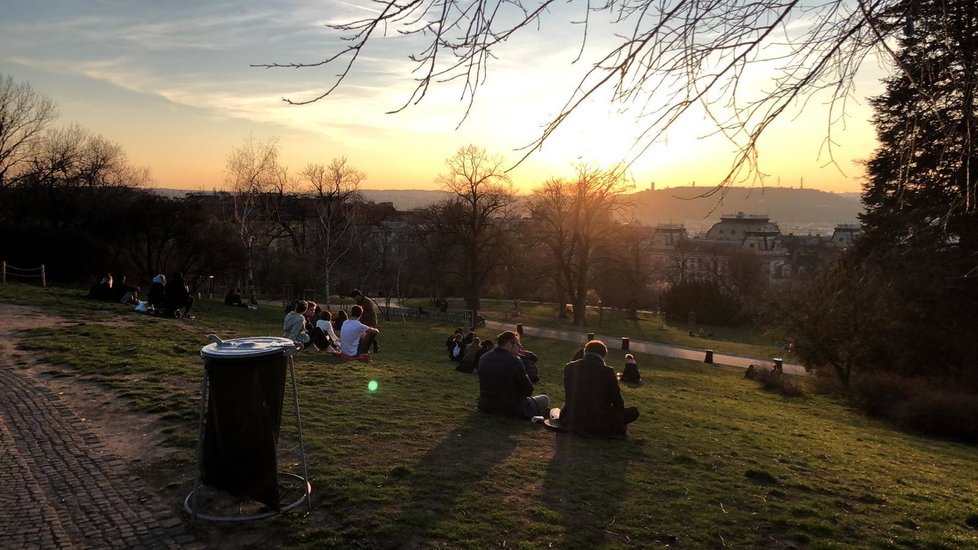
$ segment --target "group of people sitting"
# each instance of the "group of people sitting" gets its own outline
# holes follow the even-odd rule
[[[619,384],[619,377],[613,368],[607,365],[608,347],[599,340],[590,340],[580,351],[580,357],[566,364],[564,370],[565,401],[563,407],[551,410],[549,397],[545,395],[533,395],[534,387],[520,354],[523,349],[519,334],[510,330],[498,335],[494,347],[481,355],[477,365],[479,380],[478,410],[488,413],[496,413],[532,419],[546,420],[549,426],[589,437],[608,438],[626,438],[628,425],[640,416],[637,407],[625,407]],[[638,370],[634,357],[628,353],[625,371],[637,376]]]
[[[100,281],[92,286],[87,297],[98,300],[119,302],[125,304],[138,304],[138,287],[127,285],[125,276],[122,276],[120,281],[115,281],[112,273],[108,273],[100,279]]]
[[[457,363],[456,370],[460,372],[471,373],[477,373],[479,363],[483,355],[495,347],[495,343],[491,339],[482,340],[476,335],[474,328],[463,336],[464,329],[458,327],[452,335],[445,342],[449,359]],[[532,351],[520,348],[519,357],[531,382],[535,383],[539,382],[538,356]]]
[[[369,350],[380,351],[375,337],[379,334],[376,302],[355,290],[350,293],[356,303],[350,309],[349,315],[343,310],[339,310],[334,318],[329,309],[323,309],[313,301],[296,300],[288,308],[283,323],[283,335],[302,347],[325,351],[336,356],[369,362],[373,359]]]
[[[189,319],[194,300],[181,272],[175,272],[168,278],[161,274],[157,274],[153,279],[147,297],[147,312],[168,317],[174,317],[181,316]]]
[[[189,317],[194,300],[181,272],[174,272],[168,280],[162,273],[158,274],[153,278],[145,301],[139,301],[139,288],[126,284],[126,279],[123,275],[119,281],[114,280],[112,273],[108,273],[96,284],[91,287],[88,297],[101,300],[114,301],[137,306],[137,311],[170,317],[182,316]]]

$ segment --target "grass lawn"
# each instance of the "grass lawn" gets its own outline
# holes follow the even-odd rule
[[[776,346],[773,338],[758,329],[690,325],[684,322],[665,321],[665,317],[646,312],[640,312],[637,319],[627,319],[625,311],[605,308],[588,307],[586,317],[587,327],[576,327],[571,324],[572,319],[558,319],[554,304],[531,302],[519,302],[519,316],[514,316],[515,306],[513,300],[481,300],[482,312],[486,319],[537,326],[581,331],[583,342],[585,334],[591,332],[616,338],[626,335],[633,340],[649,341],[700,349],[712,349],[723,353],[763,359],[782,357],[790,362],[794,359],[783,349]],[[416,298],[405,302],[405,307],[416,307],[420,304],[427,309],[433,310],[429,300]],[[451,311],[465,310],[465,305],[460,299],[449,300]],[[702,331],[703,335],[690,335],[690,330]]]
[[[978,548],[977,448],[900,433],[823,396],[788,399],[762,390],[739,370],[637,355],[645,384],[623,387],[625,402],[642,410],[628,441],[594,441],[551,432],[531,423],[476,413],[477,377],[455,372],[442,347],[453,327],[412,319],[381,323],[381,350],[372,364],[340,363],[306,351],[297,356],[296,367],[315,511],[307,516],[297,510],[275,520],[247,526],[207,526],[210,543],[247,529],[265,532],[261,547],[627,548],[671,547],[690,548]],[[212,331],[223,338],[281,334],[282,311],[270,306],[254,312],[207,301],[197,305],[193,322],[159,319],[132,312],[131,308],[82,300],[76,291],[9,285],[0,287],[0,307],[10,303],[41,306],[75,321],[67,328],[25,331],[18,345],[49,363],[70,367],[69,376],[105,385],[136,409],[162,417],[182,459],[143,467],[154,472],[162,494],[176,507],[189,490],[194,463],[201,360],[198,353]],[[563,400],[562,367],[576,349],[575,343],[526,338],[523,344],[541,356],[539,390],[559,406]],[[288,406],[283,421],[283,448],[295,435]],[[621,368],[621,352],[613,352],[612,363]],[[379,382],[376,392],[366,389],[370,380]]]

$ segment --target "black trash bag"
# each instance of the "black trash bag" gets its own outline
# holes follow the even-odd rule
[[[277,447],[283,403],[287,362],[285,353],[254,358],[226,360],[204,358],[209,380],[209,393],[201,470],[202,482],[210,487],[223,490],[235,496],[250,498],[276,511],[281,510],[278,486]]]

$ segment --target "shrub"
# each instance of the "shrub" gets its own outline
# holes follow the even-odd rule
[[[827,395],[842,396],[846,394],[845,388],[834,369],[830,367],[821,367],[810,370],[810,387],[813,392],[820,395]]]
[[[972,443],[978,442],[978,400],[973,392],[960,390],[961,386],[945,381],[933,381],[920,378],[903,377],[890,373],[872,373],[858,377],[852,384],[854,404],[869,415],[887,420],[903,428],[932,436]]]
[[[752,366],[748,370],[745,376],[758,381],[764,390],[776,392],[786,397],[800,397],[804,395],[804,384],[794,376],[787,376],[773,369],[761,367]]]

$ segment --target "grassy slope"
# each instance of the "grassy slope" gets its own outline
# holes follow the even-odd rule
[[[598,308],[589,307],[586,314],[587,327],[575,327],[567,320],[557,319],[553,304],[520,302],[519,317],[513,317],[514,301],[483,300],[481,312],[487,319],[536,326],[559,328],[581,332],[582,336],[589,332],[614,337],[627,336],[634,340],[644,340],[700,349],[713,349],[719,352],[765,359],[785,356],[790,362],[791,358],[784,349],[776,348],[772,339],[761,331],[742,328],[716,327],[675,322],[666,322],[663,317],[642,312],[637,319],[626,319],[624,311],[605,308],[599,313]],[[415,307],[419,304],[433,311],[430,300],[414,299],[405,302],[405,307]],[[464,304],[459,300],[450,300],[450,311],[464,310]],[[690,336],[690,328],[703,332],[705,336]]]
[[[739,371],[639,355],[644,385],[623,388],[626,403],[643,411],[626,442],[595,441],[554,434],[527,422],[490,417],[474,412],[477,377],[456,373],[444,355],[443,341],[452,327],[416,321],[382,322],[381,351],[373,364],[335,363],[304,351],[297,360],[304,431],[317,512],[305,517],[295,512],[261,527],[269,533],[265,544],[292,547],[467,547],[512,546],[529,548],[654,547],[672,544],[687,548],[714,547],[978,547],[978,493],[975,481],[976,448],[897,433],[821,396],[788,400],[760,390]],[[172,444],[185,447],[184,460],[158,467],[160,487],[192,473],[200,366],[198,352],[210,331],[228,337],[279,334],[282,314],[274,307],[253,312],[211,303],[199,304],[194,323],[157,319],[130,312],[127,307],[78,300],[73,292],[0,285],[0,303],[28,303],[54,308],[78,323],[56,332],[42,328],[25,334],[21,345],[53,363],[68,365],[76,375],[112,387],[135,408],[168,418]],[[542,382],[536,387],[558,405],[562,402],[561,367],[576,345],[532,338],[524,343],[539,354]],[[282,438],[291,438],[292,416],[286,411]],[[168,492],[185,496],[189,483]],[[370,379],[379,383],[376,393],[366,390]]]

